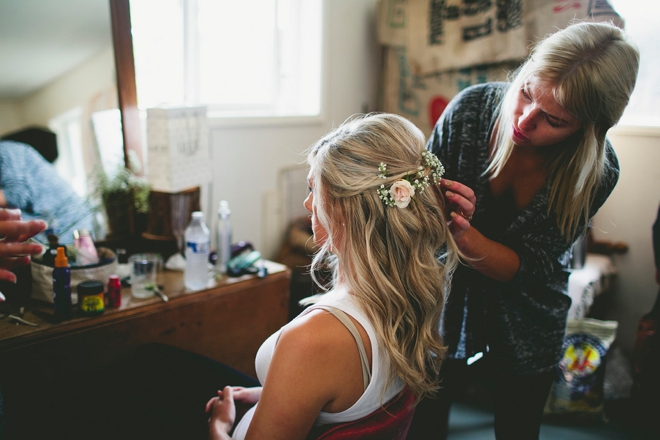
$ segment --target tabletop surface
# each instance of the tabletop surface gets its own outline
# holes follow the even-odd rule
[[[271,277],[277,278],[281,276],[286,276],[286,266],[270,261],[264,261],[268,274],[263,280],[254,275],[246,275],[239,277],[226,277],[210,279],[206,288],[198,291],[192,291],[185,288],[183,282],[183,272],[166,270],[158,274],[157,282],[162,288],[163,293],[170,299],[167,303],[157,296],[143,299],[139,299],[132,296],[130,287],[122,288],[122,305],[118,308],[105,308],[103,315],[93,316],[82,316],[74,305],[73,319],[61,322],[55,320],[52,304],[36,301],[26,308],[23,318],[27,321],[38,324],[37,327],[16,323],[6,315],[0,319],[0,348],[25,343],[26,339],[38,338],[46,335],[55,336],[59,333],[67,333],[94,326],[99,326],[122,319],[128,319],[136,315],[148,313],[154,313],[164,308],[175,307],[183,303],[202,299],[206,296],[216,294],[220,291],[232,292],[243,288],[243,283],[252,283],[266,281]]]

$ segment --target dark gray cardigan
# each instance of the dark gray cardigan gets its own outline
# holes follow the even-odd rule
[[[464,265],[459,266],[454,276],[441,321],[441,329],[450,358],[467,358],[487,349],[498,371],[513,374],[533,374],[552,370],[559,360],[570,300],[567,295],[568,271],[571,244],[560,233],[554,212],[548,215],[547,185],[543,186],[527,207],[507,219],[502,217],[507,210],[500,207],[491,194],[488,177],[482,174],[487,166],[489,140],[502,97],[508,85],[504,83],[488,83],[474,86],[464,90],[451,101],[436,125],[427,145],[428,149],[438,156],[446,170],[445,178],[462,182],[476,192],[477,204],[472,225],[488,238],[512,248],[520,257],[520,269],[509,283],[495,281]],[[606,200],[618,180],[619,170],[618,160],[609,142],[607,142],[607,153],[610,164],[597,191],[590,213],[591,218]],[[499,223],[501,227],[491,227]]]

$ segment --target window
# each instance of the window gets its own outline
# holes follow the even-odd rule
[[[160,105],[177,106],[184,105],[193,106],[206,105],[212,116],[261,116],[318,115],[320,111],[321,71],[321,0],[131,0],[131,6],[138,100],[141,109]]]
[[[636,85],[629,104],[624,113],[619,125],[660,126],[660,108],[658,104],[660,100],[660,78],[658,74],[660,70],[660,29],[657,25],[657,20],[660,15],[660,2],[644,0],[608,0],[613,7],[625,21],[625,27],[626,31],[639,48],[641,57],[640,68]]]
[[[87,195],[87,178],[83,161],[81,119],[82,121],[82,109],[77,107],[58,116],[49,121],[49,128],[57,135],[58,143],[58,159],[53,163],[59,175],[70,184],[70,185],[79,196],[84,197]]]

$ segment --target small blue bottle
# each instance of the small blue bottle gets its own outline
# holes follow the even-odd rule
[[[71,276],[67,258],[64,246],[57,247],[57,254],[55,258],[55,267],[53,271],[54,312],[56,320],[61,321],[72,319],[71,287],[70,284]]]

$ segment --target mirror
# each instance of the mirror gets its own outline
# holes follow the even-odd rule
[[[137,95],[130,14],[130,5],[129,0],[109,0],[110,4],[117,80],[117,85],[124,143],[124,154],[126,167],[131,168],[131,158],[134,157],[140,164],[145,163],[141,143],[141,133],[139,111],[137,105]],[[133,170],[140,174],[141,170]]]
[[[56,163],[59,173],[69,180],[75,174],[86,180],[95,164],[111,160],[126,164],[131,156],[141,160],[139,119],[136,95],[128,0],[67,0],[60,2],[49,0],[0,1],[0,3],[0,58],[4,61],[0,66],[0,137],[33,126],[50,127],[58,136],[59,157]],[[101,135],[104,132],[116,131],[114,138]]]

